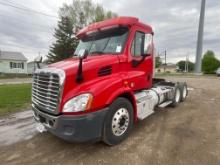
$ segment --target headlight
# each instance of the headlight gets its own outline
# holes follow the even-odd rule
[[[63,112],[78,112],[87,110],[91,108],[92,100],[93,100],[93,96],[91,94],[87,93],[86,94],[82,94],[71,99],[65,103],[63,110]]]

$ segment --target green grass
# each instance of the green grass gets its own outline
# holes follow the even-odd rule
[[[31,99],[31,84],[19,84],[17,85],[0,85],[0,115],[5,115],[11,112],[15,112],[16,111],[25,109],[30,107]]]

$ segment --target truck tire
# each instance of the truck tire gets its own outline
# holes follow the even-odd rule
[[[181,88],[179,83],[177,83],[175,87],[174,96],[173,101],[172,99],[172,104],[169,106],[174,107],[175,107],[180,103],[181,95]]]
[[[181,102],[185,101],[186,98],[188,94],[187,85],[187,83],[185,82],[183,83],[181,83],[180,86],[181,92],[181,96],[180,100]]]
[[[126,98],[118,97],[110,106],[110,108],[105,120],[104,126],[103,137],[103,141],[107,144],[112,146],[113,145],[119,144],[121,142],[125,139],[126,139],[131,130],[133,126],[133,107],[129,100],[125,99]]]

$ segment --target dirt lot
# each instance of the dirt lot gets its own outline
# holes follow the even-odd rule
[[[9,79],[0,79],[0,85],[7,84],[18,84],[31,83],[32,82],[32,78],[13,78]]]
[[[136,164],[151,165],[155,164],[168,165],[168,164],[175,165],[179,164],[190,165],[220,165],[220,79],[214,77],[204,78],[206,77],[194,78],[177,78],[173,77],[169,80],[186,80],[191,88],[195,89],[189,92],[189,96],[186,101],[174,109],[170,108],[159,110],[153,115],[136,125],[128,139],[119,145],[113,147],[109,147],[102,143],[98,143],[92,144],[88,143],[80,144],[71,144],[63,141],[48,133],[39,134],[35,132],[33,121],[29,112],[25,112],[26,118],[21,114],[4,119],[0,119],[0,164],[9,164],[14,165],[20,164],[24,165],[37,164],[87,164],[91,165],[104,164],[121,164],[119,165]]]

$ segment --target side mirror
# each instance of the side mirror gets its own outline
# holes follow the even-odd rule
[[[78,54],[79,58],[79,64],[77,73],[76,82],[79,83],[83,81],[83,77],[82,66],[83,59],[86,59],[88,55],[88,50],[84,49],[80,50]]]
[[[41,69],[40,64],[41,62],[42,64],[42,58],[43,60],[42,56],[39,55],[39,56],[34,59],[34,63],[38,64],[37,65],[37,68],[40,69]]]
[[[37,63],[42,63],[42,56],[39,56],[35,58],[34,61]]]
[[[141,50],[140,49],[141,53],[141,57],[142,56],[141,60],[132,60],[132,66],[135,67],[136,67],[144,61],[146,57],[152,54],[153,52],[153,34],[145,34],[141,36],[141,46],[140,44]]]
[[[86,59],[88,55],[88,50],[84,49],[80,50],[78,55],[80,59]]]
[[[152,46],[153,42],[152,44],[153,40],[152,42],[153,39],[152,34],[146,34],[142,36],[142,41],[141,50],[142,54],[141,54],[143,57],[150,56],[148,55],[152,54],[152,50],[153,46],[152,48],[153,44]]]

